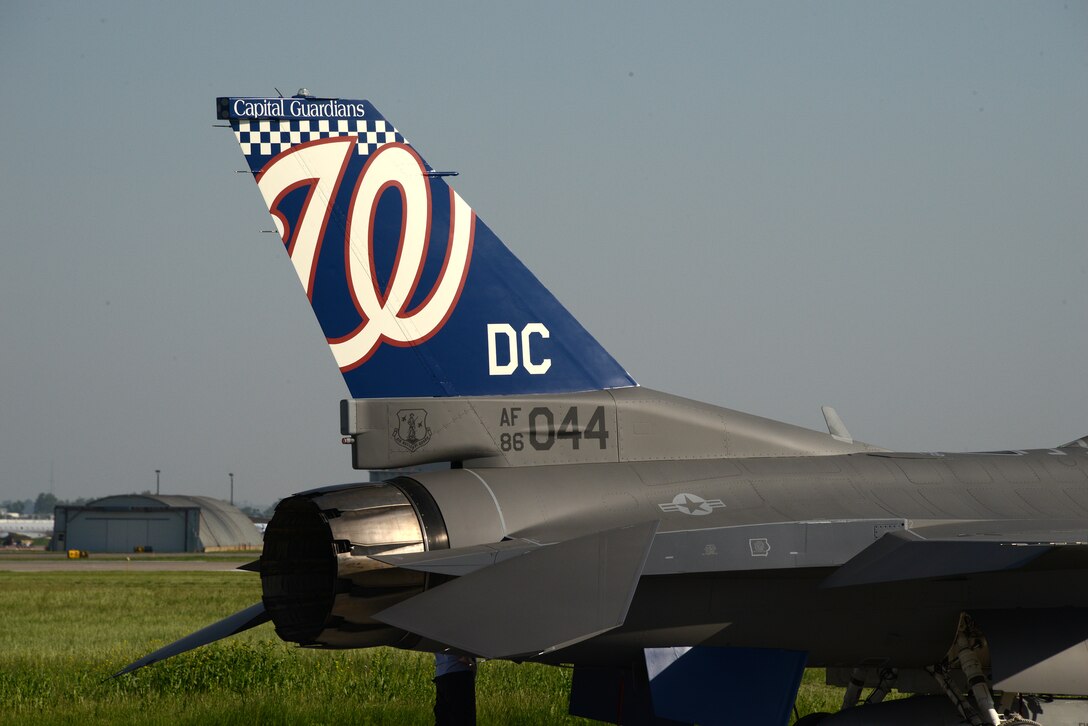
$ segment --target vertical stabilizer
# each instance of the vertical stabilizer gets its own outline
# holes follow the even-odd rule
[[[353,398],[454,396],[576,392],[636,385],[627,373],[502,243],[467,204],[368,101],[299,97],[287,98],[218,98],[218,118],[229,120]]]

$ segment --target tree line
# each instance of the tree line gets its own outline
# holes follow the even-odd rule
[[[11,499],[0,501],[0,510],[24,516],[32,516],[49,517],[53,515],[55,506],[83,506],[97,499],[84,497],[73,499],[60,499],[52,493],[46,492],[40,492],[35,499]],[[275,504],[263,509],[248,503],[238,505],[240,509],[250,517],[270,517],[275,508]],[[148,489],[140,493],[146,495],[152,494]]]
[[[54,507],[60,505],[80,505],[88,503],[92,499],[82,498],[71,500],[61,500],[53,494],[48,492],[40,492],[36,498],[23,500],[15,499],[0,501],[0,509],[14,514],[25,515],[39,515],[43,517],[53,516]]]

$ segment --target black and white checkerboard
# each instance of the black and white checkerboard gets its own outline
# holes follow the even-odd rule
[[[263,120],[240,119],[234,122],[235,134],[245,156],[274,156],[298,144],[318,139],[348,136],[358,136],[357,152],[367,157],[384,144],[396,142],[405,143],[405,138],[383,119],[373,119]]]

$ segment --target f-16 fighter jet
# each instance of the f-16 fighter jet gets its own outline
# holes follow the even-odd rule
[[[127,671],[271,619],[281,638],[311,648],[395,647],[472,657],[573,665],[570,713],[616,723],[787,724],[804,667],[825,667],[830,681],[847,687],[841,712],[806,717],[804,724],[1076,724],[1088,721],[1088,702],[1049,696],[1088,696],[1088,445],[1085,438],[1044,450],[954,454],[893,452],[855,440],[834,410],[824,410],[829,432],[815,431],[642,388],[493,233],[476,212],[369,101],[317,98],[304,93],[290,98],[220,97],[217,114],[233,131],[353,398],[340,402],[342,432],[358,469],[389,471],[384,481],[317,488],[282,500],[267,530],[258,570],[264,591],[261,603],[130,665]],[[922,695],[906,700],[882,700],[891,690]]]

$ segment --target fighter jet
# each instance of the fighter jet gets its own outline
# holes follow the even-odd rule
[[[640,387],[507,248],[469,205],[369,101],[300,96],[289,98],[219,97],[216,114],[231,127],[352,396],[340,405],[341,430],[358,470],[389,470],[385,481],[315,488],[281,501],[267,529],[260,561],[263,602],[130,665],[130,670],[271,619],[280,638],[311,648],[383,647],[574,666],[570,713],[614,723],[787,724],[804,667],[826,667],[829,681],[847,687],[841,712],[802,719],[809,724],[939,724],[1084,723],[1088,702],[1050,696],[1088,696],[1088,438],[1047,449],[975,453],[897,453],[855,440],[834,410],[825,409],[829,432],[814,431]],[[892,689],[922,696],[883,701]]]

